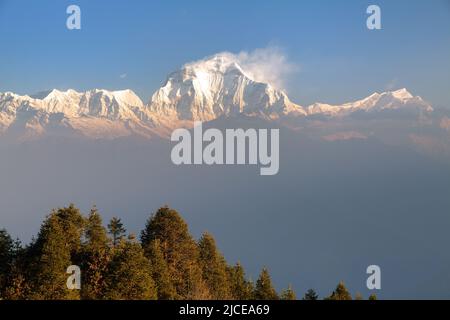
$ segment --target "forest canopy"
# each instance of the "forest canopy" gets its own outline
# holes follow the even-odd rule
[[[239,262],[233,265],[229,264],[217,247],[215,239],[210,233],[205,232],[198,241],[191,235],[187,224],[178,212],[166,206],[159,209],[149,217],[145,226],[138,237],[128,232],[119,217],[113,217],[105,227],[101,216],[95,205],[86,217],[72,204],[67,207],[53,210],[44,220],[37,236],[28,245],[23,246],[19,240],[13,240],[6,230],[0,230],[0,299],[9,300],[76,300],[80,299],[93,300],[105,299],[110,300],[208,300],[297,300],[296,294],[291,286],[279,293],[275,289],[268,269],[264,267],[255,283],[248,278],[243,267]],[[73,265],[78,266],[80,271],[80,285],[78,290],[69,289],[67,268]],[[327,299],[342,300],[352,299],[342,281]],[[315,300],[319,298],[312,288],[301,299],[306,300]]]

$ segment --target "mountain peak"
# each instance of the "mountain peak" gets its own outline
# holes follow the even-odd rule
[[[75,96],[77,97],[82,94],[79,93],[74,90],[70,89],[65,91],[61,91],[57,89],[52,89],[54,90],[48,91],[48,93],[45,97],[41,97],[40,100],[48,101],[50,100],[57,99],[55,100],[66,99],[70,99],[70,97],[74,97]]]
[[[397,90],[380,93],[375,93],[365,98],[352,102],[345,103],[341,105],[332,105],[320,103],[315,103],[307,108],[308,114],[313,115],[318,114],[330,116],[346,115],[356,111],[362,111],[369,112],[387,110],[396,110],[400,108],[404,110],[415,111],[419,110],[429,112],[433,111],[431,105],[424,101],[418,96],[413,95],[405,88]]]
[[[233,54],[224,52],[197,61],[186,64],[179,70],[171,74],[163,87],[156,92],[149,103],[149,109],[157,122],[164,118],[164,122],[189,121],[208,121],[223,116],[235,115],[240,113],[253,114],[258,114],[272,118],[276,118],[292,113],[307,115],[303,108],[291,102],[283,91],[274,89],[272,84],[254,81],[243,69],[239,63],[239,57]]]
[[[200,72],[213,72],[211,73],[219,72],[223,74],[229,72],[233,70],[237,70],[244,74],[244,72],[241,67],[237,58],[236,55],[227,52],[223,52],[204,58],[204,59],[185,64],[183,69],[194,70]]]
[[[403,88],[398,90],[389,92],[392,96],[398,99],[410,99],[414,97],[406,88]]]

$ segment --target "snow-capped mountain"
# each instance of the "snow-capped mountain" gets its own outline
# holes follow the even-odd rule
[[[135,110],[144,110],[144,105],[138,96],[130,90],[112,91],[94,89],[86,92],[80,93],[73,90],[68,90],[64,92],[53,90],[47,94],[43,99],[34,99],[32,103],[35,103],[36,107],[50,113],[61,113],[69,117],[79,117],[84,116],[101,117],[113,120],[122,120],[133,119],[135,116]]]
[[[146,135],[150,134],[149,123],[146,108],[138,96],[130,90],[112,91],[94,89],[86,92],[79,92],[72,90],[63,91],[55,90],[30,96],[26,95],[23,96],[8,92],[0,95],[0,132],[6,134],[25,139],[32,139],[55,131],[59,134],[66,133],[72,133],[95,138],[114,138],[135,133]],[[145,124],[141,119],[146,119]]]
[[[248,75],[242,68],[234,55],[227,53],[222,53],[202,60],[184,65],[181,70],[170,74],[164,86],[159,89],[152,97],[148,107],[157,120],[168,121],[186,120],[191,121],[209,121],[219,117],[240,114],[257,114],[273,119],[285,116],[302,116],[307,114],[302,107],[291,102],[284,92],[276,89],[270,84],[257,82]]]
[[[307,111],[308,115],[318,114],[332,116],[347,115],[353,112],[358,111],[373,112],[387,110],[396,110],[405,109],[413,111],[432,112],[433,110],[431,105],[418,96],[414,96],[404,88],[399,90],[390,92],[379,93],[375,93],[363,99],[353,102],[346,103],[342,105],[333,105],[321,103],[316,103],[307,107]]]
[[[234,116],[242,114],[280,122],[296,119],[315,119],[318,114],[332,119],[344,117],[355,112],[374,113],[386,110],[409,110],[422,113],[429,113],[433,111],[432,107],[420,97],[414,96],[405,89],[382,93],[375,93],[366,98],[341,105],[335,105],[316,103],[306,108],[292,102],[284,91],[277,89],[269,83],[255,81],[251,76],[240,64],[237,56],[229,53],[221,53],[196,62],[186,64],[181,69],[170,74],[164,85],[153,94],[149,103],[145,105],[132,90],[111,91],[94,89],[86,92],[52,90],[34,95],[18,95],[10,92],[0,93],[0,134],[23,139],[31,139],[49,134],[75,134],[92,138],[114,138],[133,135],[148,137],[155,135],[167,136],[174,127],[191,127],[194,121],[209,121],[222,117]]]

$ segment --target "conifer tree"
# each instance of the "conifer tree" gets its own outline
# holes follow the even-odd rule
[[[22,246],[21,242],[18,239],[13,242],[11,250],[11,254],[10,267],[8,268],[8,272],[6,276],[6,281],[4,289],[3,294],[4,299],[11,300],[22,300],[26,298],[29,292],[29,284],[26,280],[24,273],[26,270],[27,265],[25,263],[25,250]]]
[[[330,297],[327,298],[327,300],[352,300],[352,298],[349,292],[342,281],[341,281],[333,292]]]
[[[54,211],[43,224],[37,239],[32,245],[30,249],[31,257],[33,260],[33,267],[31,267],[31,274],[28,275],[28,280],[32,282],[32,290],[30,299],[78,299],[78,292],[67,289],[66,283],[68,275],[66,273],[67,267],[72,266],[71,253],[78,246],[72,242],[75,240],[70,237],[75,235],[66,232],[66,230],[73,230],[68,221],[63,219],[71,219],[66,216]]]
[[[232,294],[232,299],[239,300],[253,300],[253,294],[254,290],[252,282],[247,280],[246,278],[244,269],[240,263],[238,263],[234,266],[227,268],[230,285],[230,289]]]
[[[81,243],[81,238],[84,230],[85,224],[85,219],[80,212],[79,209],[74,206],[74,204],[70,204],[68,207],[60,208],[53,212],[64,234],[64,238],[66,243],[70,250],[71,260],[76,264],[80,263]]]
[[[303,300],[311,301],[312,300],[318,300],[319,297],[318,296],[314,289],[309,289],[305,294],[303,298]]]
[[[170,300],[175,299],[177,294],[173,285],[171,281],[168,267],[167,263],[164,259],[163,253],[161,249],[160,239],[156,239],[151,241],[147,248],[146,253],[147,258],[150,260],[152,277],[154,281],[157,292],[158,299],[163,300]]]
[[[3,228],[0,232],[0,298],[3,296],[9,279],[8,278],[11,272],[13,260],[13,241],[11,237]]]
[[[145,229],[141,232],[141,239],[143,247],[147,251],[150,245],[153,240],[159,240],[162,253],[166,261],[169,271],[170,277],[177,294],[177,299],[206,299],[210,298],[209,291],[202,277],[202,271],[199,262],[199,251],[196,243],[190,234],[186,223],[180,216],[178,212],[167,207],[163,207],[158,210],[147,222]]]
[[[102,299],[105,288],[105,275],[108,263],[109,257],[108,237],[105,229],[102,224],[102,219],[95,205],[91,210],[86,223],[84,248],[83,253],[82,273],[83,283],[81,290],[82,299]]]
[[[254,296],[256,300],[277,300],[278,296],[274,288],[273,287],[270,275],[267,269],[268,268],[263,268],[259,277],[256,283]]]
[[[293,290],[291,285],[289,285],[287,289],[283,290],[280,296],[281,300],[297,300],[296,294],[295,294],[294,290]]]
[[[199,249],[200,255],[199,260],[203,273],[203,277],[207,285],[213,299],[218,300],[225,300],[231,298],[228,275],[227,272],[227,265],[223,256],[218,250],[214,238],[208,233],[204,233],[199,242]]]
[[[150,274],[150,261],[145,257],[144,252],[141,246],[138,242],[131,238],[126,240],[122,239],[113,250],[112,258],[108,266],[108,272],[106,278],[106,291],[104,297],[105,299],[120,300],[153,300],[157,298],[157,292],[152,278]]]
[[[377,300],[377,298],[376,294],[372,294],[369,296],[369,300],[373,300],[371,301]]]
[[[85,243],[88,248],[93,251],[103,250],[107,247],[108,241],[106,230],[103,226],[101,216],[95,205],[91,210],[86,223],[85,233],[86,243]]]
[[[126,232],[126,230],[123,226],[123,224],[119,218],[115,217],[113,217],[108,225],[108,230],[112,237],[113,244],[114,248],[124,237]]]
[[[24,249],[19,241],[13,241],[6,231],[0,229],[0,299],[184,299],[198,299],[275,300],[279,298],[273,286],[268,270],[263,268],[256,284],[246,279],[244,269],[239,263],[232,267],[228,266],[223,256],[217,248],[213,236],[207,233],[203,234],[198,243],[191,237],[187,225],[177,212],[167,207],[161,208],[150,218],[141,234],[141,243],[136,242],[134,235],[124,239],[125,230],[119,218],[114,218],[108,226],[113,239],[112,248],[98,211],[94,206],[86,220],[74,205],[53,211],[44,221],[37,237]],[[67,267],[74,264],[80,266],[82,270],[81,291],[67,289]],[[350,294],[341,282],[328,299],[341,300],[351,299]],[[290,285],[281,295],[281,299],[290,300],[297,299]],[[305,294],[304,300],[317,300],[317,295],[312,289]],[[369,300],[376,300],[376,295],[370,295]]]

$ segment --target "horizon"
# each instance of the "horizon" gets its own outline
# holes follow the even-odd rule
[[[283,75],[284,89],[293,100],[308,105],[319,101],[331,104],[340,104],[379,92],[391,91],[396,88],[406,88],[416,95],[424,97],[436,107],[450,107],[450,97],[446,85],[450,80],[450,61],[444,57],[450,56],[450,40],[446,33],[450,25],[450,4],[445,0],[424,3],[420,1],[379,1],[382,10],[383,30],[369,31],[365,27],[367,1],[340,3],[324,0],[313,3],[286,2],[283,7],[274,7],[268,2],[250,2],[236,6],[231,3],[226,4],[198,2],[193,4],[176,1],[165,3],[134,2],[132,6],[119,2],[105,4],[86,1],[75,2],[82,8],[83,25],[80,31],[63,28],[66,20],[65,9],[72,1],[62,1],[55,4],[51,0],[28,3],[24,11],[22,1],[1,0],[0,5],[0,35],[8,45],[0,54],[0,59],[8,61],[1,69],[3,80],[0,86],[0,92],[9,91],[20,94],[33,94],[51,89],[84,91],[94,88],[104,88],[108,90],[131,89],[145,102],[149,101],[152,93],[160,87],[168,75],[185,64],[222,52],[252,55],[255,51],[275,49],[274,59],[266,61],[286,70]],[[250,16],[257,20],[253,23],[247,23]],[[46,55],[41,55],[39,48],[45,48]],[[283,19],[266,19],[272,15]],[[175,24],[167,29],[168,21]],[[214,31],[223,36],[215,38]],[[26,80],[19,76],[27,73]]]

